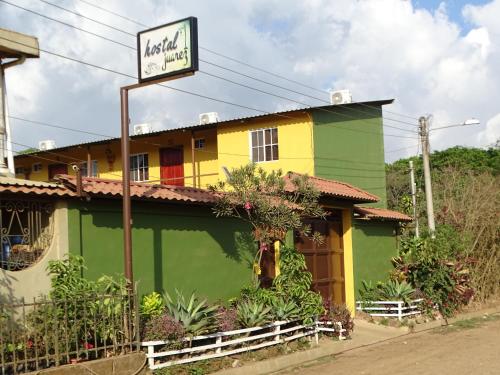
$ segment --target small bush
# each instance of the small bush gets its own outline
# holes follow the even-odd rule
[[[156,292],[149,293],[151,294],[143,296],[140,307],[140,311],[142,316],[147,319],[161,315],[164,309],[164,305],[163,300],[160,294]]]
[[[349,310],[345,304],[340,305],[333,303],[329,300],[323,302],[324,314],[320,317],[320,321],[326,321],[339,322],[342,324],[342,328],[346,330],[345,335],[349,337],[354,328],[354,322],[352,318],[351,314]]]
[[[238,320],[238,316],[236,308],[232,307],[228,308],[221,306],[217,312],[216,317],[216,322],[218,331],[230,331],[235,330],[239,328]]]
[[[162,340],[177,341],[185,336],[185,332],[184,328],[181,323],[176,320],[172,317],[167,314],[162,314],[164,315],[154,317],[146,323],[143,335],[146,341],[158,340]]]

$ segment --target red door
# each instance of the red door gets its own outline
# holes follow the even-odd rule
[[[162,184],[171,185],[184,186],[184,179],[183,156],[183,148],[164,148],[160,150],[160,176]]]
[[[49,180],[53,180],[56,175],[61,174],[68,174],[68,168],[66,164],[52,164],[48,166],[48,174]]]

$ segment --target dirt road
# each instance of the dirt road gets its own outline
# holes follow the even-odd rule
[[[396,339],[343,353],[334,357],[327,357],[294,369],[280,372],[280,374],[293,374],[297,373],[302,375],[333,374],[353,374],[373,375],[404,374],[447,374],[460,375],[464,374],[493,375],[500,375],[500,319],[478,322],[465,321],[446,329],[441,329],[403,336]]]

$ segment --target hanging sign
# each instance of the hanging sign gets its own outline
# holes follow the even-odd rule
[[[197,18],[193,17],[184,19],[146,30],[142,31],[137,34],[138,54],[138,73],[139,83],[155,80],[159,80],[163,78],[173,79],[177,76],[183,76],[193,74],[198,70],[198,51]]]

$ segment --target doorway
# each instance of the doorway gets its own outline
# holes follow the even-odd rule
[[[176,147],[174,148],[164,148],[160,149],[160,172],[161,184],[170,185],[180,186],[184,186],[183,147]]]
[[[59,174],[68,174],[68,168],[67,164],[52,164],[48,165],[48,176],[49,180],[54,180],[54,177]]]
[[[327,220],[315,219],[305,220],[305,223],[311,225],[311,233],[318,232],[322,235],[323,239],[322,243],[315,242],[297,232],[294,236],[294,239],[297,250],[305,256],[306,263],[308,270],[312,275],[312,288],[321,294],[324,300],[329,300],[337,304],[346,304],[345,285],[344,256],[342,232],[342,216],[340,210],[336,210]]]

